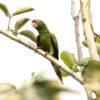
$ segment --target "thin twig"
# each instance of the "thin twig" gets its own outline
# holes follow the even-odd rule
[[[75,31],[76,35],[75,33],[76,37],[76,41],[78,54],[79,62],[83,62],[83,56],[82,49],[80,41],[80,37],[79,26],[79,16],[78,14],[75,18]]]
[[[11,17],[9,17],[8,25],[7,29],[9,32],[10,27]]]
[[[80,41],[80,37],[79,26],[79,19],[80,9],[78,15],[75,15],[75,0],[71,0],[71,14],[75,24],[75,32],[76,40],[77,50],[79,62],[83,62],[83,58],[82,49]]]
[[[56,65],[66,72],[75,79],[82,84],[83,84],[83,82],[81,78],[82,77],[77,76],[75,72],[72,71],[72,70],[68,68],[69,67],[65,65],[61,65],[58,60],[53,57],[42,50],[41,49],[37,49],[37,47],[33,44],[25,41],[13,35],[8,33],[9,32],[4,31],[1,29],[0,28],[0,33],[15,41],[18,42],[23,45],[27,47],[32,50],[41,55],[47,59],[51,62],[55,63]]]

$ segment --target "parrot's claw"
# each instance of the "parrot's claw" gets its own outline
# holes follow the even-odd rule
[[[41,48],[41,47],[37,47],[35,51],[35,54],[39,48],[40,50]]]
[[[46,51],[45,56],[50,55],[52,54]]]

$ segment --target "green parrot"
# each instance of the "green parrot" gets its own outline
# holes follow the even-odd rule
[[[47,26],[42,20],[36,19],[32,21],[32,26],[38,31],[39,35],[37,37],[37,46],[39,47],[48,53],[49,53],[54,57],[57,59],[59,59],[58,55],[59,55],[58,45],[57,40],[54,34],[50,32]],[[61,72],[59,67],[58,69],[58,65],[57,67],[54,63],[50,63],[52,64],[55,71],[57,75],[61,82],[62,82],[62,77]]]

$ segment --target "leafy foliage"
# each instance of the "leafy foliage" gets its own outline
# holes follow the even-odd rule
[[[6,5],[2,3],[0,3],[0,9],[4,12],[5,16],[9,17],[17,15],[28,12],[35,10],[31,7],[24,7],[17,9],[11,16],[8,9]]]
[[[8,9],[6,5],[2,3],[0,3],[0,8],[3,12],[5,15],[5,16],[9,17],[8,27],[7,30],[13,30],[11,31],[15,34],[13,35],[17,35],[18,31],[17,33],[18,29],[19,29],[30,19],[28,18],[24,18],[20,20],[17,21],[15,25],[15,29],[14,30],[10,29],[10,23],[13,16],[21,14],[35,10],[31,7],[23,7],[18,9],[12,14],[10,14]]]
[[[66,65],[70,67],[77,63],[77,61],[73,53],[71,53],[68,51],[62,51],[60,56],[63,61]]]
[[[0,9],[2,10],[5,15],[5,16],[10,17],[10,14],[8,9],[6,5],[2,3],[0,3]]]
[[[77,61],[73,53],[72,53],[68,51],[62,51],[60,55],[60,57],[65,64],[71,69],[76,72],[78,71],[77,65]],[[68,74],[62,71],[63,76],[66,76]]]

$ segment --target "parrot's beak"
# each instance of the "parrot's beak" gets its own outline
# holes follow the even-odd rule
[[[32,21],[32,26],[37,29],[38,27],[37,23],[34,21]]]

